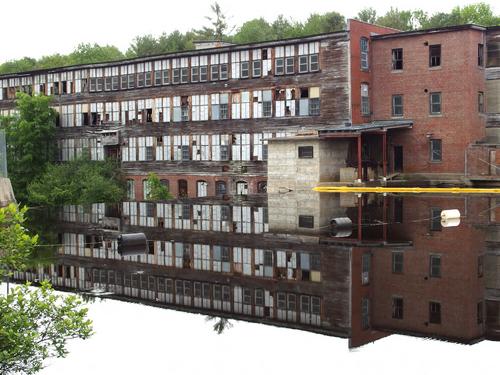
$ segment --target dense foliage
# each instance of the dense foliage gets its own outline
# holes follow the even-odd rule
[[[6,62],[0,65],[0,74],[18,72],[37,69],[58,67],[76,64],[113,61],[127,57],[132,58],[193,49],[195,40],[221,40],[238,43],[247,43],[303,36],[321,33],[332,32],[345,29],[346,21],[344,16],[334,11],[323,14],[311,14],[304,23],[292,20],[280,15],[272,23],[262,18],[250,20],[237,27],[229,27],[226,16],[216,1],[211,7],[211,16],[206,16],[210,24],[198,30],[194,29],[183,33],[177,30],[168,34],[164,33],[159,36],[145,35],[134,38],[125,54],[113,46],[100,46],[96,44],[81,44],[71,53],[67,55],[57,54],[43,57],[37,60],[29,57]],[[391,7],[385,14],[379,16],[373,8],[366,8],[360,11],[356,18],[366,22],[375,23],[401,30],[410,30],[448,26],[469,23],[475,23],[485,26],[500,25],[500,15],[495,15],[490,5],[481,2],[461,7],[454,7],[449,13],[443,12],[429,14],[420,9],[406,10]]]
[[[29,284],[16,287],[6,296],[0,296],[0,374],[33,374],[42,369],[44,360],[51,357],[64,357],[67,353],[66,346],[67,340],[77,338],[87,339],[92,333],[92,323],[87,317],[87,309],[82,307],[82,300],[74,295],[64,296],[54,293],[49,283],[44,281],[39,288],[29,288]]]
[[[160,201],[165,200],[172,199],[172,195],[169,192],[168,187],[163,184],[155,173],[152,172],[148,174],[147,183],[148,189],[147,196],[147,200],[152,201]]]
[[[0,279],[12,270],[17,270],[25,268],[28,261],[38,241],[38,235],[31,236],[24,227],[26,207],[19,209],[16,204],[11,203],[6,207],[0,208]]]
[[[30,182],[38,177],[45,170],[47,163],[54,161],[56,153],[55,128],[56,112],[50,106],[51,98],[44,96],[32,96],[22,93],[17,93],[16,106],[20,115],[13,118],[0,119],[1,124],[6,133],[7,151],[7,159],[9,174],[17,200],[26,202],[27,198],[27,187]]]
[[[52,164],[48,165],[44,173],[38,178],[28,185],[29,202],[43,205],[54,206],[66,204],[77,204],[86,205],[98,202],[115,203],[120,201],[125,197],[126,189],[118,163],[112,160],[100,161],[92,161],[85,157],[60,164]]]

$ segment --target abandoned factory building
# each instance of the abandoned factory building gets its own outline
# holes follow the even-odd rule
[[[0,115],[15,114],[15,96],[17,91],[54,96],[53,106],[58,113],[58,140],[60,161],[70,160],[86,151],[96,160],[112,157],[120,159],[127,179],[130,199],[142,199],[147,191],[146,176],[155,171],[174,195],[194,197],[233,194],[252,194],[302,183],[307,189],[320,182],[385,181],[392,178],[418,178],[459,181],[488,181],[497,179],[497,130],[500,126],[500,28],[465,25],[429,30],[406,32],[350,20],[345,31],[307,37],[242,45],[199,43],[196,50],[114,62],[69,67],[0,76]]]

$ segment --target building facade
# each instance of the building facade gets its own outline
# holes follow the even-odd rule
[[[86,152],[97,161],[109,156],[119,159],[128,181],[130,198],[142,199],[146,192],[145,178],[149,172],[156,172],[174,195],[184,197],[261,193],[267,190],[269,143],[279,138],[289,138],[295,159],[310,156],[298,155],[299,135],[307,134],[321,140],[328,137],[326,165],[330,154],[335,154],[335,164],[316,180],[378,180],[396,173],[437,175],[458,178],[471,174],[484,176],[494,154],[495,143],[488,149],[473,146],[486,139],[486,122],[494,128],[498,102],[498,29],[467,25],[426,31],[404,32],[350,20],[346,31],[302,38],[242,45],[212,44],[199,46],[207,48],[144,58],[0,76],[0,115],[15,114],[15,96],[17,91],[54,96],[53,106],[58,113],[59,160],[66,161]],[[268,169],[271,175],[283,170],[279,161]],[[487,111],[491,104],[492,115],[488,118]],[[484,152],[489,159],[482,163]]]

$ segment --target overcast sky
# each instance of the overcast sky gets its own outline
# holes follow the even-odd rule
[[[0,26],[3,31],[0,38],[0,62],[25,56],[36,57],[56,53],[70,53],[80,42],[92,42],[115,45],[124,51],[135,36],[147,34],[159,35],[163,32],[171,32],[177,29],[184,31],[207,24],[205,16],[210,13],[211,0],[184,0],[177,2],[165,0],[123,0],[119,1],[91,0],[76,2],[65,0],[25,0],[23,1],[1,1]],[[249,2],[243,2],[232,0],[218,0],[224,12],[229,17],[231,25],[240,25],[247,20],[259,17],[272,21],[280,14],[292,19],[304,21],[310,13],[319,12],[336,11],[348,17],[354,17],[360,9],[369,6],[374,7],[380,15],[384,13],[395,3],[399,9],[412,9],[417,6],[427,12],[448,11],[454,6],[473,3],[475,0],[448,0],[432,1],[426,0],[418,2],[410,0],[389,1],[385,0],[374,1],[370,3],[365,0],[336,1],[326,0],[293,1],[289,0],[253,0]],[[484,1],[491,4],[496,13],[500,13],[500,5],[494,1]]]

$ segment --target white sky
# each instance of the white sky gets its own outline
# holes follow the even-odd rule
[[[16,1],[2,1],[0,5],[0,26],[3,31],[0,37],[0,63],[9,60],[28,56],[36,58],[53,53],[69,53],[81,42],[95,42],[102,45],[109,44],[117,46],[123,51],[127,49],[132,39],[138,35],[168,33],[177,29],[186,31],[206,24],[205,16],[210,13],[211,0],[183,0],[179,2],[164,0],[123,0],[119,1],[93,0],[78,1],[58,0],[20,0]],[[435,1],[425,0],[418,2],[407,0],[390,1],[382,0],[370,3],[365,0],[334,1],[330,0],[310,0],[306,2],[285,0],[255,0],[244,2],[232,0],[218,0],[224,12],[229,17],[231,25],[240,25],[247,20],[259,17],[272,21],[280,14],[303,22],[311,12],[323,13],[329,11],[337,11],[347,17],[354,17],[360,9],[369,6],[374,7],[380,15],[384,13],[395,3],[399,9],[411,9],[418,7],[430,13],[449,10],[456,5],[463,5],[478,2],[474,0],[445,0]],[[492,0],[484,0],[491,5],[496,13],[500,13],[500,4]]]
[[[493,359],[498,355],[500,343],[489,341],[470,346],[431,340],[394,335],[352,351],[348,351],[347,340],[295,330],[243,322],[234,322],[234,326],[221,335],[217,335],[201,315],[180,312],[136,304],[107,300],[90,305],[89,315],[93,320],[96,334],[87,341],[73,340],[68,347],[70,353],[67,358],[53,360],[39,375],[69,374],[74,375],[103,374],[204,374],[208,375],[303,374],[378,374],[388,375],[483,374],[492,374]]]

